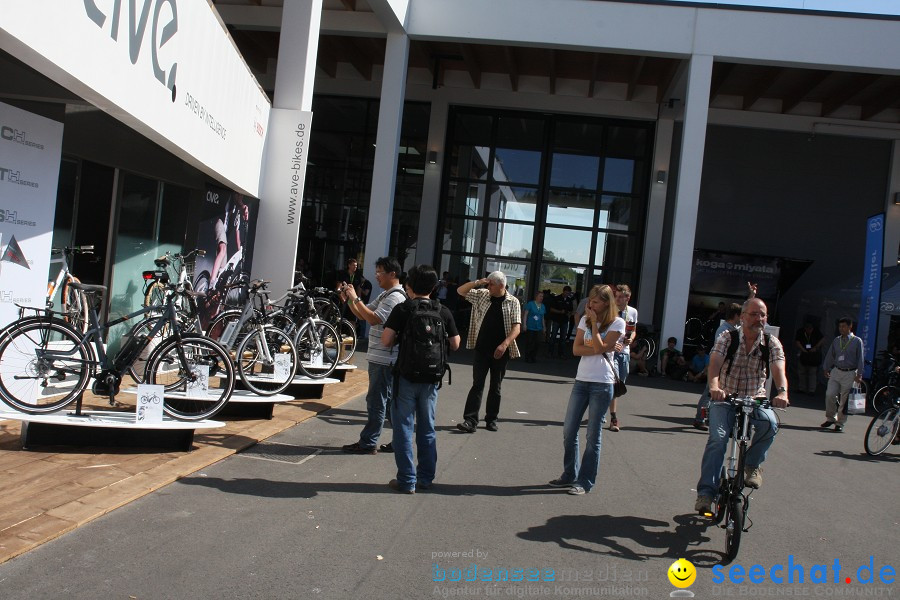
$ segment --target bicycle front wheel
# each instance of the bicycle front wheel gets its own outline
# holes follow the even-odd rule
[[[299,357],[298,366],[301,373],[306,376],[314,379],[325,378],[333,372],[337,364],[340,351],[340,343],[337,331],[325,321],[313,319],[306,322],[301,326],[296,335],[294,341]]]
[[[728,515],[726,522],[726,552],[727,562],[731,562],[737,557],[739,549],[745,521],[745,515],[743,499],[740,495],[732,498],[729,506]]]
[[[730,483],[727,477],[725,468],[723,467],[721,472],[719,488],[718,492],[714,500],[715,504],[713,519],[713,524],[717,525],[721,523],[725,515],[728,501],[730,497],[729,490]]]
[[[243,384],[254,393],[265,396],[277,394],[285,390],[292,382],[297,370],[298,361],[296,348],[288,335],[280,329],[270,326],[265,326],[263,335],[258,329],[245,337],[238,347],[236,357],[240,377]]]
[[[900,408],[895,407],[887,409],[874,417],[867,429],[864,441],[865,452],[873,457],[884,452],[892,443],[898,434],[898,430],[900,430]]]
[[[30,414],[46,414],[61,409],[76,399],[86,389],[91,373],[92,354],[83,346],[77,333],[61,320],[32,319],[19,322],[4,330],[0,336],[0,398],[14,409]],[[54,352],[52,356],[46,356],[46,352]]]
[[[230,357],[222,347],[206,337],[191,334],[181,336],[180,344],[174,337],[166,339],[149,359],[145,379],[149,384],[163,385],[165,389],[163,411],[176,419],[186,421],[197,421],[213,417],[222,409],[230,398],[234,387],[234,371]]]
[[[872,407],[877,415],[893,407],[897,398],[900,397],[900,389],[892,385],[886,385],[877,390],[872,399]]]

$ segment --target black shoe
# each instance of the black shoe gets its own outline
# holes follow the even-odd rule
[[[485,428],[489,431],[495,432],[498,431],[498,426],[496,422],[497,421],[491,421],[486,423]]]
[[[826,421],[821,424],[820,427],[826,429],[831,427],[834,423],[830,421]]]
[[[465,421],[457,424],[457,429],[463,432],[468,433],[476,433],[476,426],[469,421]]]
[[[378,450],[374,447],[369,448],[363,447],[357,442],[355,443],[342,446],[342,450],[346,453],[357,454],[374,455],[378,453]]]
[[[394,451],[393,447],[392,446],[392,441],[391,443],[383,444],[379,447],[379,452],[386,453],[393,453]]]
[[[396,479],[389,480],[388,486],[392,489],[400,493],[407,494],[415,494],[415,488],[406,488],[402,487]]]
[[[693,427],[700,430],[704,431],[708,431],[709,428],[707,424],[702,421],[703,420],[699,421],[695,420],[693,423]]]

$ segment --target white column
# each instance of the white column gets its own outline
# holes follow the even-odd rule
[[[900,211],[900,205],[895,204],[895,195],[900,193],[900,141],[895,140],[892,145],[891,167],[887,184],[888,193],[885,203],[885,223],[883,257],[883,267],[891,267],[897,265],[900,260]],[[890,316],[882,313],[879,317],[877,341],[876,348],[880,350],[888,349],[888,339],[890,324]],[[881,288],[882,295],[888,290]],[[866,357],[867,361],[876,357]]]
[[[399,144],[404,103],[409,49],[409,37],[400,33],[388,33],[382,82],[374,164],[370,197],[363,272],[370,278],[375,271],[375,260],[388,254],[395,191]]]
[[[644,247],[642,257],[641,274],[639,292],[634,305],[639,311],[641,322],[651,323],[655,310],[656,293],[659,276],[660,259],[667,194],[670,177],[670,164],[674,125],[674,118],[661,118],[657,121],[651,177]],[[665,180],[662,184],[656,180],[659,171],[665,172]]]
[[[440,275],[440,265],[436,264],[435,251],[438,238],[437,226],[440,203],[440,190],[442,167],[445,158],[443,145],[445,140],[449,105],[445,97],[439,96],[434,99],[431,104],[427,151],[437,153],[437,164],[431,164],[426,162],[419,222],[417,246],[417,262],[422,263],[433,264]]]
[[[684,125],[675,204],[675,209],[660,345],[664,347],[666,338],[673,336],[679,339],[679,347],[683,344],[684,325],[688,299],[693,255],[708,115],[713,57],[704,55],[692,55],[688,69]]]
[[[273,107],[310,111],[312,103],[322,7],[322,0],[286,0],[283,7],[276,72],[276,83],[273,102]]]
[[[266,144],[260,178],[260,212],[255,239],[253,275],[272,281],[270,289],[277,295],[293,284],[310,134],[311,111],[322,5],[322,0],[287,0],[284,5],[279,47],[274,100],[266,134]]]

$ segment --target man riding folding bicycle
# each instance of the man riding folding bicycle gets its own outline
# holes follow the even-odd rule
[[[767,316],[766,304],[757,298],[746,300],[742,307],[740,329],[720,335],[710,353],[709,374],[709,385],[711,401],[709,413],[709,435],[702,459],[700,480],[697,485],[698,496],[694,508],[702,515],[710,513],[712,503],[718,489],[729,435],[735,418],[735,407],[721,403],[727,395],[759,397],[766,395],[765,384],[770,372],[778,393],[771,403],[776,408],[786,408],[789,404],[783,347],[777,338],[764,333]],[[777,432],[777,421],[772,409],[757,408],[751,418],[754,429],[752,444],[747,454],[745,470],[745,486],[757,489],[762,485],[761,467]]]

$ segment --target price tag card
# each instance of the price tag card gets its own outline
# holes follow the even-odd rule
[[[281,382],[287,380],[291,375],[291,353],[277,353],[274,358],[274,380]]]
[[[138,384],[137,389],[136,423],[143,424],[157,424],[163,422],[163,408],[164,386],[160,385]]]
[[[192,368],[192,373],[194,376],[194,381],[188,381],[186,392],[187,398],[205,399],[209,397],[209,365],[199,365]]]
[[[309,366],[314,367],[324,367],[323,358],[323,353],[325,350],[323,346],[321,349],[310,349],[310,357]]]

